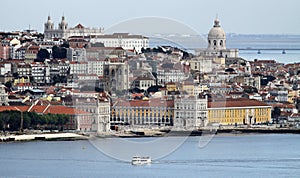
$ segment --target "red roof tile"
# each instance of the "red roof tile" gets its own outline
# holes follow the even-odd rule
[[[151,98],[153,99],[145,100],[120,100],[115,103],[115,106],[120,107],[174,107],[174,100],[166,100],[158,98]]]
[[[208,108],[216,108],[233,107],[245,107],[262,106],[270,106],[262,102],[257,100],[251,99],[241,98],[237,98],[239,99],[217,99],[213,101],[210,98],[210,101],[208,103]]]
[[[44,114],[50,114],[48,113],[55,114],[64,114],[68,115],[83,114],[92,114],[81,110],[69,107],[63,106],[54,106],[50,105],[46,106],[36,105],[32,107],[30,106],[0,106],[0,112],[7,111],[15,111],[30,112],[34,112]]]

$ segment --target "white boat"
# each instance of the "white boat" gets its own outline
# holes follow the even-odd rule
[[[151,162],[151,157],[147,156],[142,157],[140,156],[133,156],[132,160],[131,164],[132,162],[132,165],[140,165],[147,164],[151,164],[152,160]]]

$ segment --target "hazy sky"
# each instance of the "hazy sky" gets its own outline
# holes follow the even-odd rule
[[[7,31],[28,29],[30,23],[31,28],[42,32],[49,13],[56,27],[63,14],[71,28],[80,23],[88,27],[103,27],[106,29],[114,25],[129,19],[150,16],[167,18],[175,20],[189,26],[202,35],[209,32],[217,13],[221,23],[222,28],[228,33],[257,34],[300,34],[300,0],[218,0],[121,0],[84,0],[80,1],[74,0],[53,0],[49,1],[41,0],[15,0],[7,0],[1,2],[0,14],[1,18],[0,27],[0,31]]]

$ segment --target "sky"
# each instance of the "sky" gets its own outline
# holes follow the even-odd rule
[[[247,34],[300,34],[300,0],[280,0],[276,1],[272,0],[148,0],[109,0],[105,1],[101,0],[86,0],[82,1],[74,0],[53,0],[49,1],[39,0],[10,0],[1,2],[0,19],[0,31],[16,31],[31,28],[42,32],[49,13],[56,27],[57,27],[62,15],[64,15],[70,27],[73,27],[79,23],[87,27],[102,27],[105,29],[109,29],[122,22],[137,18],[152,17],[171,19],[187,26],[200,34],[206,34],[213,25],[213,22],[217,15],[220,20],[222,28],[228,33]]]

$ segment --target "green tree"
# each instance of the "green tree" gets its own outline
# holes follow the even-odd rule
[[[44,62],[44,60],[49,58],[50,56],[50,54],[47,49],[41,49],[38,51],[37,58],[38,62]]]
[[[278,119],[281,114],[281,112],[280,108],[276,106],[275,108],[274,106],[274,109],[271,114],[273,119],[275,119],[276,123],[278,123]]]
[[[52,55],[54,59],[61,59],[66,58],[66,54],[67,52],[66,48],[62,47],[53,46],[52,49]]]

